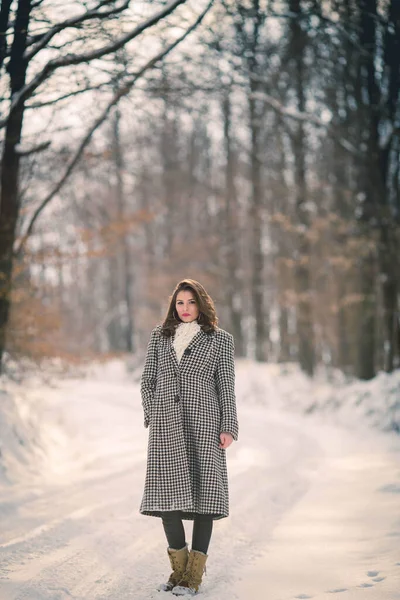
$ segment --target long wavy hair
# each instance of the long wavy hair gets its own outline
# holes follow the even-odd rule
[[[175,308],[177,295],[181,291],[191,291],[195,298],[199,310],[199,314],[197,321],[204,332],[209,333],[214,332],[218,324],[218,319],[213,301],[202,285],[198,282],[192,279],[183,279],[178,283],[169,299],[169,305],[162,326],[161,332],[166,338],[174,335],[176,327],[182,322],[177,313]]]

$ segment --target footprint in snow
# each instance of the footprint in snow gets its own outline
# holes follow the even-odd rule
[[[300,594],[296,596],[293,598],[300,600],[307,600],[313,598],[313,596],[310,596],[306,594]]]
[[[336,589],[328,590],[327,593],[339,593],[348,591],[348,589],[346,588],[338,588]]]
[[[373,584],[367,583],[363,583],[356,587],[361,588],[368,588],[373,587]]]
[[[375,571],[371,570],[367,572],[367,576],[370,577],[374,577],[378,576],[379,572],[380,571]]]

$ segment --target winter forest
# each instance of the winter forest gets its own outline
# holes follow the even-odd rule
[[[400,0],[0,0],[0,599],[10,600],[160,600],[174,577],[193,592],[200,582],[204,600],[325,600],[338,593],[345,600],[400,600],[400,119]],[[199,281],[214,301],[219,325],[208,337],[203,305],[184,290],[175,298],[172,290],[184,278]],[[202,518],[179,528],[179,542],[165,536],[159,516],[186,510]],[[171,299],[182,318],[169,340],[159,333]],[[193,547],[213,531],[209,550]],[[182,573],[175,573],[187,550],[189,559]]]
[[[237,355],[261,361],[295,362],[310,376],[320,364],[363,379],[372,379],[378,371],[392,372],[400,363],[399,304],[400,132],[400,3],[396,0],[218,0],[214,2],[98,0],[93,2],[50,0],[3,0],[0,15],[0,125],[1,129],[0,298],[0,353],[4,357],[75,357],[132,352],[146,343],[149,329],[164,316],[166,300],[177,281],[185,276],[200,280],[214,297],[221,326],[234,334]]]

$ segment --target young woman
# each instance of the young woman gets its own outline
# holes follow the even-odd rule
[[[201,284],[191,279],[185,279],[178,283],[172,295],[164,322],[152,329],[141,380],[141,389],[145,428],[149,427],[147,466],[144,492],[140,507],[140,514],[161,517],[168,544],[167,552],[173,570],[167,582],[159,586],[159,590],[172,591],[174,595],[197,594],[201,583],[214,521],[229,516],[228,482],[225,451],[238,436],[238,426],[235,393],[234,348],[233,336],[219,327],[213,301]],[[182,520],[193,520],[192,549],[188,552]]]

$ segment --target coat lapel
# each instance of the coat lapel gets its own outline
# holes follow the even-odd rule
[[[173,336],[167,338],[167,344],[168,350],[174,369],[177,370],[179,369],[179,365],[174,347],[173,346]]]

